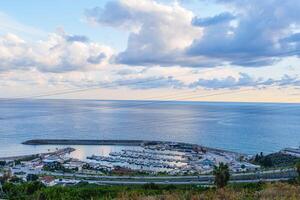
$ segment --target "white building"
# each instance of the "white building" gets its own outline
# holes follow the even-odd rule
[[[63,165],[65,168],[75,170],[73,169],[78,169],[78,171],[81,171],[82,169],[83,164],[84,166],[84,162],[78,161],[72,161],[64,164]]]

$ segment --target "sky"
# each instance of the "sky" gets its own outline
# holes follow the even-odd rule
[[[117,99],[126,100],[131,99],[211,101],[273,102],[300,102],[300,3],[296,0],[283,1],[277,0],[162,0],[75,0],[57,0],[45,1],[31,0],[23,1],[11,0],[9,1],[0,1],[0,98],[31,98],[35,97],[50,98],[101,99]]]

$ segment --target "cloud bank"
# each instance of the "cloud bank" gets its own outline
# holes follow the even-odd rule
[[[175,3],[168,5],[148,0],[141,1],[131,0],[120,0],[110,2],[103,8],[96,7],[86,11],[86,15],[89,20],[96,24],[114,27],[124,29],[130,32],[127,49],[117,55],[116,62],[129,65],[150,65],[170,66],[174,65],[196,67],[213,67],[225,65],[235,65],[245,67],[259,67],[271,65],[288,56],[299,56],[300,49],[299,36],[300,24],[299,17],[300,5],[297,0],[283,1],[285,2],[274,0],[267,1],[249,0],[245,1],[235,0],[224,1],[220,0],[214,2],[227,6],[231,10],[213,16],[205,17],[198,17],[192,12]]]
[[[187,51],[190,55],[201,55],[214,58],[217,57],[229,62],[234,65],[257,67],[270,65],[284,57],[296,55],[297,57],[300,53],[299,44],[297,37],[300,24],[299,18],[300,4],[295,0],[281,2],[276,0],[264,1],[245,1],[233,0],[231,1],[219,1],[234,8],[232,16],[236,16],[231,18],[229,14],[218,15],[213,17],[209,20],[201,19],[194,19],[194,25],[199,26],[203,26],[203,22],[212,21],[210,22],[220,21],[224,23],[214,23],[207,26],[202,37],[194,41]],[[236,23],[231,23],[233,19]]]

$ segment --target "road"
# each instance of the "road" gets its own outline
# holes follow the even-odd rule
[[[214,176],[210,175],[190,176],[102,176],[98,175],[78,174],[65,173],[49,172],[41,172],[48,175],[57,176],[63,178],[86,181],[91,183],[115,185],[116,184],[144,184],[148,183],[163,184],[195,184],[208,185],[212,184],[214,180]],[[236,174],[232,174],[231,177],[230,182],[235,183],[247,182],[247,183],[263,181],[269,182],[272,181],[281,181],[288,180],[297,176],[297,172],[293,169],[288,169],[284,170],[272,170],[257,172]]]
[[[205,186],[213,185],[213,182],[211,181],[128,181],[116,180],[112,181],[102,180],[100,181],[87,181],[87,182],[95,184],[106,185],[142,185],[152,183],[162,185],[171,185],[169,184],[176,185],[207,185]],[[245,180],[240,180],[228,181],[231,183],[254,183],[263,181],[264,182],[268,182],[285,181],[290,179],[288,178],[282,178],[280,179],[265,179]]]

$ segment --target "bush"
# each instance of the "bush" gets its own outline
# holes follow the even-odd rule
[[[143,185],[143,188],[146,190],[155,190],[159,189],[159,186],[153,183],[150,183]]]

